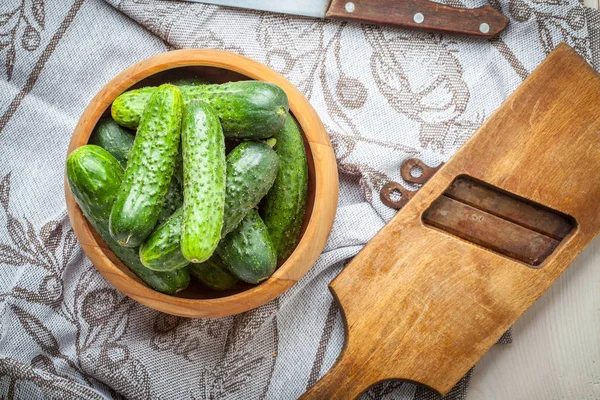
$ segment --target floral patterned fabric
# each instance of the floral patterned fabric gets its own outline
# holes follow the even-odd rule
[[[0,398],[120,399],[296,399],[332,366],[343,345],[343,327],[339,310],[326,286],[394,213],[379,201],[378,190],[389,180],[401,181],[398,167],[403,159],[416,155],[432,166],[447,160],[456,151],[559,42],[566,41],[596,67],[600,56],[600,18],[575,0],[494,0],[491,4],[511,18],[509,28],[494,40],[481,40],[366,25],[318,20],[174,1],[144,0],[3,0],[0,9]],[[156,312],[123,296],[96,271],[79,246],[66,215],[64,199],[64,159],[72,130],[87,103],[114,75],[132,63],[170,49],[193,47],[226,49],[251,57],[281,72],[303,92],[320,114],[334,145],[340,173],[340,200],[334,228],[323,255],[305,278],[279,298],[255,310],[240,315],[217,319],[184,319]],[[386,382],[373,387],[362,396],[366,399],[435,399],[439,397],[425,388],[402,382]],[[469,380],[468,374],[446,398],[465,399]],[[448,5],[475,7],[480,3],[449,0]]]

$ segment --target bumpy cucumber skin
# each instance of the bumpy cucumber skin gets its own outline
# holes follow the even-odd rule
[[[260,200],[269,190],[276,177],[279,161],[275,151],[265,144],[260,142],[243,142],[227,156],[225,202],[223,216],[223,227],[221,231],[221,238],[233,230],[250,210],[257,205]],[[150,268],[172,269],[180,267],[184,262],[185,258],[181,251],[181,224],[183,209],[179,209],[172,217],[167,220],[148,237],[140,252],[140,256],[144,265]],[[226,223],[228,231],[224,233]]]
[[[222,240],[217,249],[217,253],[230,272],[239,279],[249,283],[256,284],[266,280],[275,271],[277,264],[277,257],[275,249],[269,237],[267,228],[256,210],[251,210],[242,221],[237,229]]]
[[[282,264],[294,250],[298,242],[302,225],[304,220],[308,182],[308,168],[304,145],[300,129],[292,116],[288,115],[285,123],[281,130],[275,134],[276,143],[274,149],[279,157],[280,163],[277,177],[273,185],[259,207],[260,213],[268,229],[270,237],[277,252],[278,264]]]
[[[178,180],[174,176],[171,180],[167,193],[165,196],[163,206],[161,210],[157,221],[157,225],[161,224],[165,221],[179,209],[183,204],[183,191],[181,186]]]
[[[116,158],[122,167],[125,168],[132,147],[135,139],[135,135],[119,125],[113,120],[109,118],[104,118],[98,122],[89,140],[89,144],[94,144],[103,148]]]
[[[227,155],[226,182],[226,188],[223,224],[220,237],[225,237],[228,233],[232,232],[250,210],[256,207],[272,186],[276,178],[279,166],[279,159],[273,148],[262,142],[243,142]]]
[[[132,147],[134,142],[135,136],[112,120],[107,118],[100,121],[97,125],[90,139],[90,143],[98,145],[106,150],[117,159],[123,168],[125,168]],[[157,223],[160,224],[173,214],[183,203],[183,194],[181,185],[175,177],[171,181]]]
[[[270,137],[282,127],[289,107],[287,96],[284,91],[276,85],[264,82],[254,81],[241,81],[239,82],[231,82],[219,85],[188,86],[181,88],[184,98],[189,99],[199,98],[208,101],[215,110],[221,121],[226,136],[247,139],[265,139]]]
[[[111,235],[124,247],[138,247],[151,232],[157,223],[173,173],[180,141],[180,127],[183,102],[178,88],[172,85],[163,85],[158,88],[148,104],[139,127],[125,172],[124,178],[111,213],[109,224]]]
[[[120,125],[127,128],[136,129],[140,123],[144,109],[149,102],[152,96],[156,92],[156,87],[145,87],[139,89],[131,90],[123,93],[116,98],[111,107],[111,115],[114,121],[115,121]]]
[[[204,284],[212,289],[221,291],[233,288],[239,280],[229,272],[218,256],[214,255],[208,260],[200,264],[190,264],[188,268],[192,276]]]
[[[110,212],[123,176],[123,171],[117,160],[105,150],[97,146],[87,145],[77,149],[70,154],[67,160],[67,177],[71,191],[80,208],[94,229],[102,238],[113,252],[132,272],[153,289],[166,294],[173,294],[187,287],[190,279],[188,269],[183,269],[171,272],[153,272],[142,265],[139,259],[137,248],[126,248],[121,246],[110,236],[108,222]]]
[[[180,240],[183,217],[183,208],[180,208],[169,218],[162,224],[158,226],[141,246],[139,252],[141,263],[146,267],[155,271],[171,271],[183,268],[190,263],[183,255],[180,248]]]
[[[186,104],[183,113],[181,136],[183,152],[184,168],[184,194],[183,217],[180,246],[183,256],[192,263],[202,263],[210,258],[219,242],[223,219],[225,195],[225,173],[226,165],[224,137],[219,119],[208,104],[200,101],[194,101]]]
[[[220,119],[225,137],[249,139],[265,139],[270,137],[280,129],[284,122],[289,108],[288,100],[284,91],[276,85],[258,81],[240,81],[221,84],[214,84],[180,87],[185,102],[196,100],[204,100],[211,105]],[[148,95],[154,88],[149,87],[123,93],[114,102],[112,108],[112,116],[120,125],[128,127],[135,127],[140,120],[140,116],[144,108],[143,103],[148,101]]]

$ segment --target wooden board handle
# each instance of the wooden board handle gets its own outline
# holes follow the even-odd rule
[[[493,37],[502,31],[508,25],[508,18],[490,6],[486,6],[474,9],[465,9],[448,6],[426,0],[408,0],[404,1],[390,0],[333,0],[326,14],[326,18],[352,20],[368,23],[391,25],[405,28],[426,30],[476,36],[486,38]]]
[[[301,400],[320,400],[324,399],[333,400],[337,399],[341,400],[356,399],[374,383],[371,381],[362,382],[360,374],[357,374],[357,367],[350,361],[344,357],[345,351],[344,349],[336,362],[326,374],[313,386],[298,399]]]

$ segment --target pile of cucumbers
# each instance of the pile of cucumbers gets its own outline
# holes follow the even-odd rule
[[[87,145],[77,148],[67,157],[67,178],[72,193],[86,218],[115,254],[135,274],[153,289],[170,295],[188,286],[191,275],[210,288],[217,290],[231,289],[240,281],[257,284],[267,279],[289,256],[297,245],[304,218],[308,177],[307,163],[301,131],[289,111],[288,99],[283,90],[274,84],[256,81],[246,81],[211,84],[189,80],[155,87],[146,87],[125,92],[114,101],[111,108],[112,118],[100,119]]]

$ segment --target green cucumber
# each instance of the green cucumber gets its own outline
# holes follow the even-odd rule
[[[227,290],[233,288],[239,280],[229,272],[218,256],[214,255],[208,260],[200,264],[195,264],[193,263],[188,266],[191,275],[210,288],[216,290]]]
[[[117,159],[123,168],[125,168],[132,147],[135,139],[135,135],[119,125],[113,120],[109,118],[103,118],[96,125],[88,143],[98,145],[106,150]]]
[[[249,211],[257,206],[261,199],[265,196],[272,186],[276,178],[279,166],[278,156],[270,146],[262,142],[243,142],[227,155],[226,186],[224,217],[223,226],[221,232],[221,237],[225,236],[235,228]]]
[[[274,150],[264,143],[260,142],[243,142],[226,157],[226,177],[225,202],[221,235],[223,237],[235,228],[247,213],[258,204],[261,198],[269,191],[276,176],[279,161]],[[181,251],[181,217],[183,209],[177,211],[178,218],[172,217],[152,232],[141,249],[140,254],[143,264],[152,269],[160,268],[164,270],[169,270],[181,267],[185,258]]]
[[[138,247],[151,232],[157,223],[173,173],[180,141],[180,128],[182,109],[182,100],[180,90],[172,85],[162,85],[155,91],[144,112],[130,155],[123,181],[112,209],[109,223],[111,235],[124,247]]]
[[[100,121],[97,125],[90,139],[90,144],[94,144],[98,145],[106,150],[117,159],[123,168],[125,168],[132,147],[134,142],[135,136],[131,133],[117,124],[112,120],[107,118]],[[160,224],[173,214],[183,203],[183,195],[181,186],[176,178],[172,178],[157,223]]]
[[[173,294],[189,285],[189,273],[187,269],[182,269],[170,272],[153,272],[142,265],[139,259],[137,248],[126,248],[119,245],[110,235],[108,222],[111,209],[122,181],[123,170],[116,159],[104,149],[94,145],[86,145],[75,150],[67,157],[67,179],[72,193],[83,213],[94,229],[102,238],[112,251],[132,272],[153,289],[164,293]]]
[[[183,255],[180,248],[180,241],[183,216],[183,208],[179,208],[173,215],[155,229],[155,230],[141,246],[139,252],[139,256],[142,263],[145,267],[155,271],[168,271],[180,269],[188,265],[189,262]]]
[[[193,101],[186,104],[183,113],[181,136],[183,152],[184,180],[184,198],[180,245],[183,256],[192,263],[200,263],[209,259],[213,253],[219,241],[223,220],[225,193],[225,172],[226,166],[224,137],[219,119],[207,103],[199,101]]]
[[[268,193],[261,203],[259,209],[277,253],[278,264],[282,264],[294,250],[299,240],[301,228],[304,220],[308,180],[308,171],[304,145],[300,129],[293,117],[289,114],[281,130],[275,134],[276,143],[274,149],[279,157],[280,164],[276,180]]]
[[[221,84],[212,84],[196,86],[180,86],[181,92],[186,103],[193,100],[204,100],[211,105],[220,119],[225,136],[248,139],[264,139],[270,137],[279,130],[284,123],[289,106],[287,97],[284,91],[276,85],[258,81],[240,81]],[[155,89],[151,86],[122,93],[114,102],[111,109],[114,120],[121,125],[127,127],[135,127],[139,123],[145,103],[149,101],[148,93]]]
[[[165,221],[180,208],[183,204],[183,191],[181,186],[177,179],[174,176],[171,180],[167,193],[165,196],[163,206],[161,210],[157,221],[157,225],[161,224]]]
[[[111,115],[114,121],[124,127],[134,129],[138,128],[143,112],[156,90],[156,87],[145,87],[139,89],[131,90],[123,93],[116,98],[111,107]]]
[[[217,253],[230,272],[239,279],[249,283],[256,284],[266,280],[275,271],[277,264],[277,254],[268,234],[267,228],[256,210],[250,210],[242,221],[237,229],[228,235],[222,240],[217,249]]]

